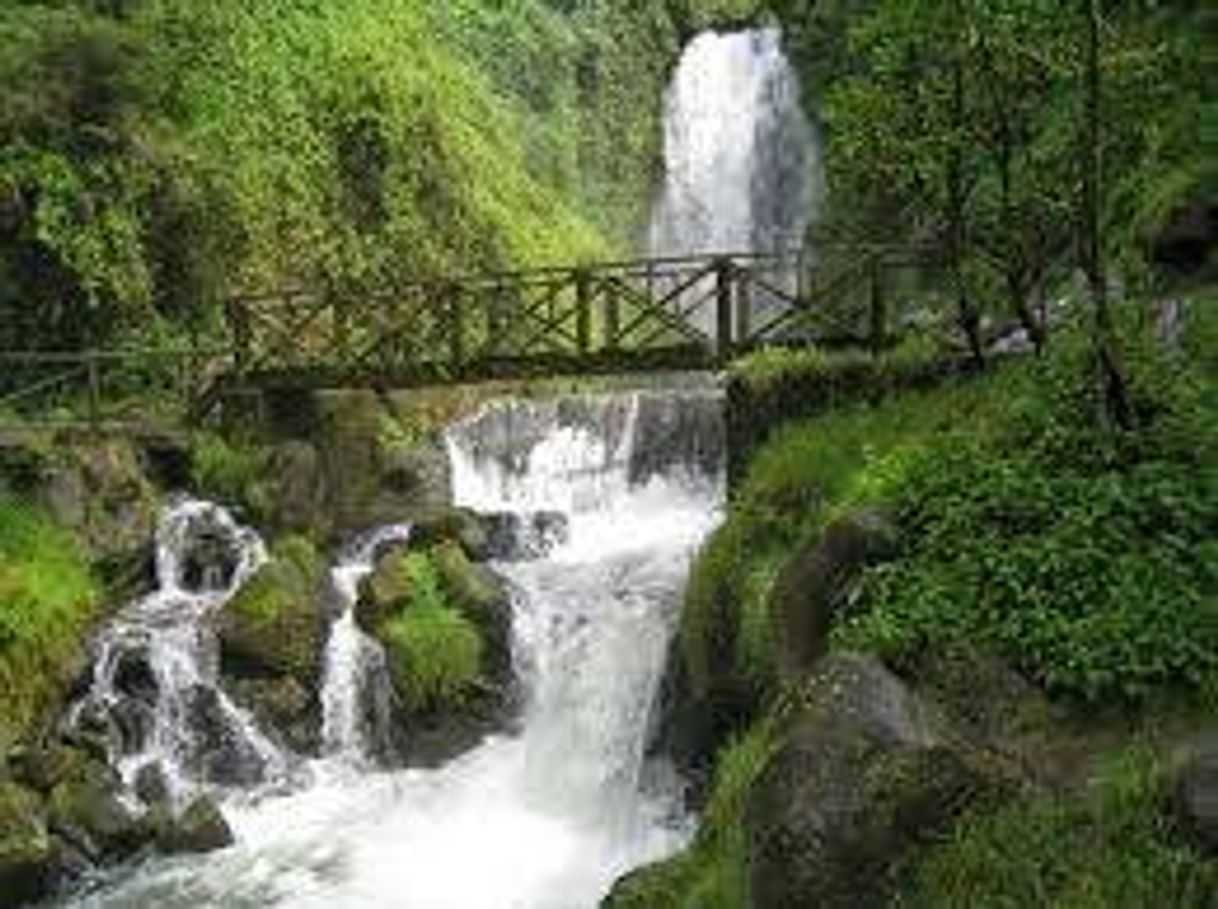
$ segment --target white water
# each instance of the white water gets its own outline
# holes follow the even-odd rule
[[[185,499],[167,509],[159,522],[155,544],[157,590],[123,609],[98,637],[90,689],[69,713],[67,724],[108,730],[113,744],[111,758],[129,783],[142,766],[159,763],[172,794],[179,795],[209,783],[255,783],[281,777],[287,768],[282,755],[256,727],[250,716],[232,704],[219,688],[217,643],[209,619],[266,560],[265,548],[255,533],[238,525],[227,511],[210,503]],[[190,561],[205,545],[224,552],[230,561],[226,571],[191,569]],[[198,734],[200,712],[207,715],[212,739],[204,742]]]
[[[814,133],[802,110],[797,78],[781,47],[781,34],[777,27],[731,33],[704,32],[692,41],[684,52],[665,101],[665,183],[651,223],[650,249],[656,255],[679,255],[724,252],[772,252],[800,247],[806,227],[819,204],[818,156]]]
[[[498,565],[514,589],[514,655],[528,698],[519,734],[492,738],[440,769],[376,772],[358,758],[372,748],[361,702],[375,657],[349,615],[355,587],[382,539],[407,533],[394,527],[356,546],[333,573],[345,610],[335,624],[327,655],[324,737],[331,756],[311,763],[306,787],[289,796],[229,800],[224,806],[239,842],[222,853],[147,864],[121,884],[80,900],[78,905],[104,907],[394,907],[398,909],[593,909],[621,873],[678,849],[690,832],[674,785],[642,785],[647,727],[691,555],[716,520],[722,479],[706,469],[722,439],[689,439],[684,427],[717,425],[719,402],[714,394],[692,393],[499,406],[455,429],[448,435],[457,503],[492,511],[562,510],[570,521],[567,539],[541,560]]]
[[[322,738],[327,754],[358,764],[387,750],[385,724],[389,722],[386,669],[383,652],[377,643],[358,628],[354,613],[360,581],[373,571],[376,553],[384,544],[409,540],[410,526],[403,524],[385,527],[356,542],[331,571],[332,586],[339,600],[340,613],[332,624],[325,653],[322,692],[323,717]]]

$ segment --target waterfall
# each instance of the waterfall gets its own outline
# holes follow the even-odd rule
[[[160,518],[155,540],[156,590],[121,610],[97,637],[89,690],[70,708],[66,723],[71,728],[104,736],[113,761],[129,784],[144,766],[158,766],[172,793],[178,795],[207,784],[248,786],[281,776],[286,767],[285,759],[247,715],[228,699],[218,684],[218,647],[210,619],[268,557],[256,533],[239,525],[225,509],[209,503],[187,499],[171,505]]]
[[[339,613],[332,623],[325,653],[322,687],[323,720],[322,737],[327,753],[355,763],[390,752],[388,726],[390,719],[387,672],[382,648],[358,628],[354,613],[360,582],[373,571],[377,553],[384,545],[409,539],[411,526],[403,524],[380,529],[359,540],[348,549],[331,571],[331,583],[339,601]]]
[[[494,563],[513,591],[513,656],[526,698],[520,723],[437,769],[382,770],[352,758],[376,748],[365,703],[377,658],[350,618],[355,588],[383,543],[408,536],[406,527],[388,528],[353,544],[333,572],[340,605],[328,647],[323,695],[327,756],[312,762],[306,784],[292,793],[225,803],[237,845],[189,862],[153,862],[81,904],[101,909],[256,906],[428,909],[594,909],[619,875],[670,854],[688,840],[691,830],[673,775],[646,772],[646,738],[690,560],[718,518],[722,492],[723,437],[721,393],[695,390],[495,403],[449,430],[456,505],[523,516],[562,512],[565,530],[538,558]]]
[[[776,27],[756,30],[725,34],[706,32],[694,39],[684,52],[666,98],[664,136],[665,181],[651,224],[650,249],[655,255],[680,255],[719,252],[773,252],[800,246],[806,228],[819,203],[818,156],[814,134],[802,110],[797,77],[781,48],[781,33]]]

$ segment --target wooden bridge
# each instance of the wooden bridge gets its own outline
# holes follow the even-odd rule
[[[226,395],[252,390],[366,386],[398,388],[504,378],[718,368],[737,355],[765,345],[860,344],[878,348],[886,342],[885,275],[894,269],[924,266],[925,255],[888,246],[853,250],[834,271],[804,253],[723,255],[645,260],[551,268],[413,282],[356,297],[307,289],[236,296],[225,304],[226,336],[219,344],[175,349],[0,353],[0,415],[62,415],[94,424],[124,419],[119,402],[136,400],[146,415],[149,401],[163,400],[165,409],[201,419]]]

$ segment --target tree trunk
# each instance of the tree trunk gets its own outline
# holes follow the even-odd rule
[[[1098,382],[1105,415],[1124,430],[1131,427],[1132,417],[1128,401],[1127,389],[1110,308],[1102,249],[1100,202],[1100,188],[1102,164],[1100,106],[1100,15],[1097,0],[1082,0],[1086,21],[1085,75],[1084,82],[1083,199],[1083,241],[1081,245],[1082,267],[1086,275],[1093,307],[1093,342]]]
[[[957,302],[957,319],[969,346],[971,358],[976,367],[983,368],[985,364],[984,347],[981,336],[981,320],[975,305],[969,296],[964,273],[964,262],[966,247],[966,223],[962,144],[962,134],[964,119],[964,94],[962,52],[960,30],[959,11],[957,6],[957,46],[953,50],[952,74],[953,82],[952,123],[953,134],[948,167],[948,221],[953,279]]]

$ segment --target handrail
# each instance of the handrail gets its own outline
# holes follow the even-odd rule
[[[100,423],[106,407],[136,399],[143,388],[162,387],[192,415],[206,411],[230,388],[290,381],[309,382],[435,382],[560,370],[656,369],[666,363],[711,368],[746,350],[765,344],[807,344],[858,336],[878,350],[886,336],[881,270],[931,264],[939,255],[930,248],[877,243],[848,246],[829,243],[809,249],[705,253],[538,267],[407,281],[366,291],[363,304],[324,288],[293,288],[274,293],[236,295],[225,302],[227,341],[202,345],[75,350],[0,350],[0,405],[11,406],[45,395],[66,408],[87,407],[90,423]],[[870,281],[869,327],[861,332],[835,323],[829,302]]]

